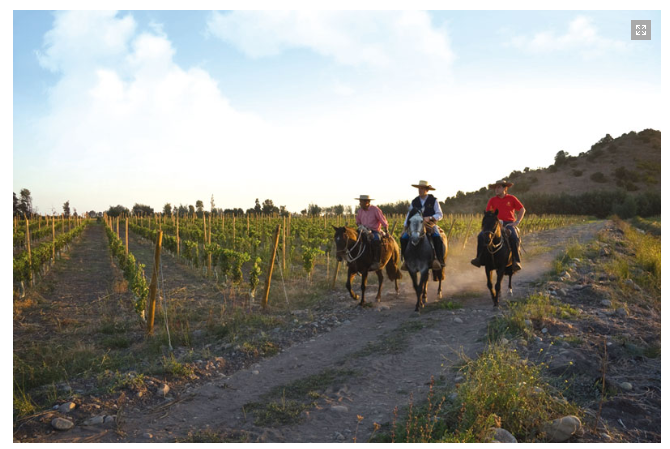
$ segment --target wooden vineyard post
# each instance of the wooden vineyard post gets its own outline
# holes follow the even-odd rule
[[[278,224],[275,231],[274,237],[274,241],[272,253],[269,263],[268,271],[266,279],[266,283],[262,304],[263,309],[267,306],[271,281],[274,265],[279,239],[279,232],[281,227],[282,226]]]
[[[465,248],[468,238],[470,230],[474,217],[474,215],[471,215],[470,221],[469,221],[467,229],[465,234],[463,243],[462,248],[463,249]]]
[[[210,215],[208,219],[209,223],[209,227],[208,231],[209,231],[206,235],[207,244],[211,246],[211,212]],[[212,272],[211,274],[212,259],[211,248],[209,252],[208,250],[208,276],[211,276]]]
[[[286,270],[286,219],[287,218],[283,217],[282,238],[282,269],[284,273]]]
[[[455,215],[452,219],[452,221],[449,230],[447,234],[447,240],[448,242],[451,235],[453,229],[456,221],[456,219]]]
[[[147,331],[149,335],[153,335],[154,320],[155,314],[156,296],[158,279],[158,273],[160,261],[160,257],[162,238],[162,231],[158,230],[154,258],[154,264],[151,282],[149,288],[149,297],[148,310]]]
[[[52,223],[52,244],[53,242],[52,249],[52,261],[55,261],[55,221],[52,216],[51,225]]]
[[[340,262],[341,261],[337,260],[333,278],[331,285],[331,289],[334,289],[335,287],[335,283],[337,279]]]
[[[125,220],[125,255],[128,256],[129,252],[128,242],[129,238],[128,233],[129,228],[128,221],[128,217],[126,217]]]
[[[177,251],[177,256],[179,259],[180,253],[180,246],[179,227],[179,216],[177,213],[176,222],[176,231]]]
[[[26,217],[26,245],[28,254],[29,268],[29,277],[30,285],[32,286],[33,281],[32,270],[32,260],[31,251],[30,238],[29,221]]]
[[[234,251],[235,249],[235,245],[236,221],[236,215],[233,215],[233,231],[232,236],[233,242],[232,247]]]

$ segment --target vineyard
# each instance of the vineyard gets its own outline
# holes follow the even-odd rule
[[[335,261],[333,227],[355,224],[354,216],[170,215],[66,219],[46,217],[14,221],[14,395],[15,429],[20,440],[29,441],[50,426],[53,406],[74,402],[77,407],[69,419],[82,424],[100,409],[118,413],[179,403],[194,385],[220,378],[232,380],[247,369],[260,380],[260,386],[235,386],[247,402],[226,402],[230,411],[246,409],[252,430],[279,419],[296,424],[294,440],[317,431],[300,424],[299,414],[326,390],[317,379],[352,382],[368,357],[410,357],[402,363],[428,368],[441,360],[433,355],[414,359],[404,351],[407,340],[417,339],[415,344],[439,332],[445,332],[472,357],[483,343],[500,316],[476,309],[491,306],[481,272],[470,266],[480,219],[478,215],[447,215],[439,224],[449,238],[446,299],[430,303],[425,312],[413,315],[411,284],[405,277],[399,297],[386,286],[381,304],[360,307],[350,300],[344,288],[346,270]],[[570,247],[583,234],[592,237],[603,224],[581,216],[526,216],[520,227],[527,259],[520,278],[530,301],[530,287],[539,281],[532,267],[541,263],[547,266],[558,250],[568,251],[553,270],[570,271],[565,261],[577,256]],[[422,369],[408,372],[392,360],[383,362],[375,376],[385,376],[387,382],[409,376],[421,385],[430,379],[421,378]],[[286,399],[264,387],[292,381],[314,385],[310,401],[292,391],[304,387],[286,386]],[[389,229],[397,240],[402,232],[404,216],[390,215]],[[213,409],[186,421],[197,428],[208,425],[207,416],[217,415]],[[642,276],[634,281],[655,293],[660,291],[660,283]],[[467,331],[442,323],[459,323],[464,305],[470,312]],[[283,353],[305,350],[306,365]],[[643,262],[657,277],[661,274],[654,257]],[[175,389],[175,396],[156,393],[165,384]],[[117,441],[118,437],[102,432],[100,441]],[[308,343],[322,342],[318,353],[310,352]],[[372,402],[360,416],[374,413]],[[534,304],[530,317],[536,317],[540,306]],[[574,312],[569,307],[559,312],[567,317]],[[362,328],[347,327],[358,321],[366,323]],[[569,410],[560,406],[548,415]],[[401,402],[402,387],[393,395]],[[657,229],[645,222],[637,226]],[[608,254],[603,249],[593,254]]]
[[[126,251],[128,245],[119,238],[129,232],[155,244],[158,233],[162,232],[162,248],[186,265],[198,271],[201,275],[229,288],[245,292],[253,299],[269,263],[273,249],[274,236],[278,232],[278,239],[276,263],[278,268],[275,274],[279,281],[293,283],[305,282],[309,284],[335,282],[339,273],[333,257],[333,226],[355,225],[355,216],[285,217],[256,215],[239,217],[233,216],[180,217],[156,214],[150,217],[104,217],[113,253],[137,297],[139,311],[146,300],[146,282],[139,279],[144,277],[143,266],[137,266],[133,256]],[[479,217],[474,215],[447,215],[439,224],[447,235],[451,252],[465,248],[468,241],[477,237]],[[537,216],[529,215],[524,221],[521,230],[527,234],[583,222],[585,217],[552,215]],[[402,233],[404,216],[388,216],[391,231],[397,241]]]

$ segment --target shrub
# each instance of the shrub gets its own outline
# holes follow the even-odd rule
[[[594,172],[590,177],[591,180],[598,183],[603,183],[607,182],[607,179],[605,175],[601,172]]]
[[[582,170],[573,169],[572,171],[572,175],[576,177],[578,177],[582,176],[583,172]]]

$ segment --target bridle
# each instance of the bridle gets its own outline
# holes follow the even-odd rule
[[[342,257],[349,263],[353,262],[360,258],[364,253],[366,248],[365,243],[361,243],[362,239],[360,233],[354,244],[351,248],[348,248],[349,238],[346,228],[343,233],[345,238],[344,249],[340,250],[335,251],[338,256]],[[358,247],[357,254],[353,255],[354,250]]]
[[[489,236],[487,245],[485,246],[490,254],[495,254],[502,249],[502,247],[504,240],[502,237],[502,234],[500,222],[496,219],[496,224],[493,231],[482,231],[485,236]],[[494,243],[496,238],[500,239],[498,243]]]
[[[419,217],[421,221],[421,230],[419,233],[419,238],[417,242],[418,243],[411,243],[415,246],[418,245],[419,241],[425,237],[426,233],[426,227],[423,223],[423,217],[419,214],[417,213],[409,219],[409,226],[410,234],[415,233],[412,229],[412,223],[417,221],[418,223],[419,219],[414,219],[414,217]]]

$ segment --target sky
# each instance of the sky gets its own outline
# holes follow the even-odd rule
[[[258,197],[297,213],[308,206],[355,205],[358,195],[369,195],[379,204],[412,199],[418,193],[411,185],[427,179],[439,199],[478,189],[517,170],[550,166],[558,150],[578,155],[608,133],[614,136],[650,128],[663,131],[661,101],[661,3],[639,2],[643,10],[625,10],[634,3],[610,2],[617,10],[419,10],[313,10],[302,8],[239,10],[151,10],[139,2],[140,10],[88,11],[81,9],[12,11],[12,140],[13,192],[28,188],[39,213],[61,213],[65,200],[79,212],[105,210],[114,205],[146,204],[159,211],[165,203],[190,205],[201,199],[209,209],[212,196],[217,208],[251,208]],[[651,20],[651,41],[631,41],[631,20]]]

